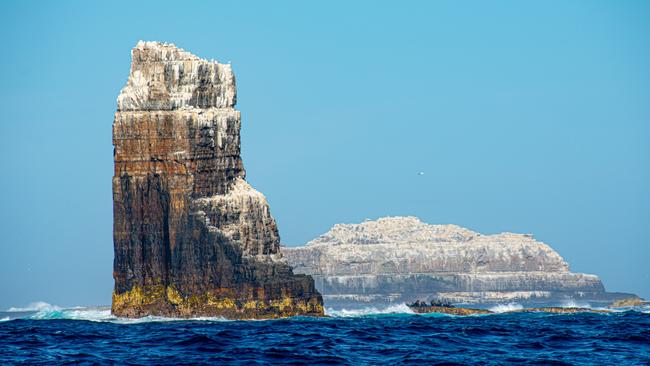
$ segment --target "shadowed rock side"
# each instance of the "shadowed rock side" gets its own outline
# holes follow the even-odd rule
[[[245,172],[240,155],[240,114],[234,107],[236,100],[235,80],[230,66],[201,59],[172,45],[153,42],[140,42],[132,51],[131,70],[127,84],[118,97],[118,106],[113,125],[113,137],[115,170],[113,181],[114,223],[114,287],[112,311],[115,315],[129,317],[152,315],[182,317],[205,316],[223,316],[229,318],[266,318],[296,315],[323,315],[322,299],[309,275],[293,273],[279,253],[279,234],[265,197],[245,182]]]
[[[366,305],[370,303],[407,303],[417,300],[435,300],[456,303],[483,303],[517,301],[530,303],[569,300],[579,300],[609,303],[614,299],[630,296],[626,294],[607,293],[597,276],[570,272],[567,263],[547,245],[534,239],[531,235],[504,233],[493,235],[483,235],[455,225],[429,225],[414,217],[389,217],[358,224],[340,224],[303,247],[283,248],[283,253],[296,272],[312,275],[316,282],[316,287],[323,295],[327,307]]]

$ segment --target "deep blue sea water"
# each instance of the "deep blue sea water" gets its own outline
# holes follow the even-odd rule
[[[155,318],[132,320],[114,318],[106,308],[62,309],[49,308],[30,312],[0,312],[0,364],[56,364],[71,363],[94,364],[166,364],[170,365],[202,363],[252,365],[283,364],[313,365],[327,364],[375,365],[379,364],[448,365],[458,364],[489,365],[511,364],[536,365],[650,365],[650,314],[639,311],[629,311],[610,314],[582,313],[578,314],[510,313],[461,317],[441,315],[419,315],[404,313],[340,312],[330,311],[331,318],[294,318],[260,321],[228,321],[220,319],[174,320]]]

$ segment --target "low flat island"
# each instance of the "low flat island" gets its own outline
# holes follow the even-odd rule
[[[444,304],[434,303],[428,304],[417,301],[414,303],[406,305],[414,312],[418,314],[436,313],[454,315],[460,315],[462,316],[471,315],[495,314],[496,312],[486,309],[470,308],[459,307],[449,304]],[[598,313],[607,313],[612,312],[611,310],[599,309],[594,309],[582,307],[535,307],[533,308],[514,309],[505,312],[512,313],[518,312],[523,313],[579,313],[583,312]]]

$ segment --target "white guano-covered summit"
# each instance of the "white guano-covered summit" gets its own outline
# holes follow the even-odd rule
[[[373,221],[369,220],[359,224],[337,224],[326,233],[309,242],[304,249],[294,249],[296,254],[316,251],[320,253],[316,262],[304,256],[305,261],[294,264],[299,268],[303,267],[316,274],[353,274],[447,272],[490,272],[533,271],[568,272],[568,265],[560,256],[547,245],[533,239],[531,235],[506,233],[491,235],[483,235],[456,225],[432,225],[424,223],[415,217],[387,217]]]
[[[150,42],[140,41],[132,51],[132,67],[127,84],[122,90],[117,99],[118,111],[172,110],[186,108],[234,108],[236,101],[236,89],[234,73],[230,64],[222,64],[214,60],[208,61],[200,58],[170,43]]]

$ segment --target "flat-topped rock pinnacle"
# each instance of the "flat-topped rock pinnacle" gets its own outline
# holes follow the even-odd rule
[[[264,318],[297,315],[323,315],[322,299],[309,275],[295,273],[281,258],[279,232],[265,197],[245,182],[245,172],[240,154],[240,112],[235,109],[236,97],[235,79],[230,65],[204,60],[171,44],[140,41],[132,51],[132,64],[127,84],[119,95],[113,126],[114,163],[113,192],[114,218],[114,287],[112,312],[118,316],[137,317],[152,315],[182,317],[205,316],[224,316],[230,318]]]

